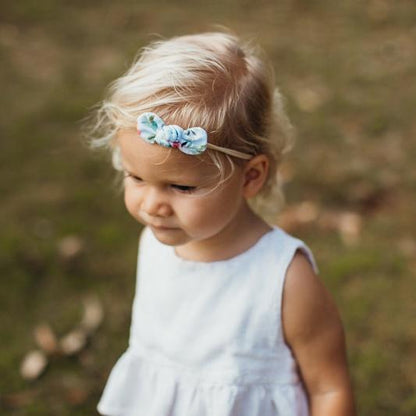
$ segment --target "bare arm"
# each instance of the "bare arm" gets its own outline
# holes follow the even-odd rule
[[[314,272],[309,262],[304,255],[298,252],[289,267],[285,284],[283,302],[283,325],[286,341],[291,348],[299,366],[300,372],[306,387],[310,404],[310,411],[312,416],[355,416],[353,396],[347,365],[343,327],[337,310],[329,294]]]

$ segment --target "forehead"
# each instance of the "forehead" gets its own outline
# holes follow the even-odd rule
[[[218,169],[207,155],[194,156],[185,154],[177,149],[168,149],[156,144],[152,144],[148,143],[141,138],[136,131],[132,130],[120,130],[117,136],[117,143],[120,149],[123,167],[130,172],[138,176],[146,174],[152,176],[162,176],[168,178],[178,178],[190,176],[201,179],[207,176],[218,174]]]

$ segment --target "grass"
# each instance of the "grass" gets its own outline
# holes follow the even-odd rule
[[[298,130],[298,143],[286,166],[292,177],[286,185],[288,208],[305,201],[313,201],[325,212],[356,212],[364,222],[358,241],[346,246],[336,229],[321,227],[318,222],[298,225],[294,233],[307,241],[317,256],[323,278],[338,304],[346,327],[351,367],[360,414],[381,416],[395,414],[406,416],[415,415],[416,363],[411,359],[416,343],[413,326],[416,309],[414,301],[416,256],[414,212],[416,175],[414,165],[416,154],[414,112],[416,101],[416,33],[414,29],[416,3],[381,0],[345,2],[291,0],[254,2],[230,0],[222,2],[142,1],[21,1],[0,4],[0,81],[2,85],[0,123],[0,270],[3,280],[0,290],[0,374],[0,415],[92,415],[110,369],[126,346],[133,293],[138,227],[124,211],[121,198],[114,185],[113,174],[106,158],[91,154],[80,138],[80,122],[90,107],[102,98],[105,85],[126,68],[138,49],[159,34],[169,36],[212,29],[212,23],[227,25],[238,33],[256,38],[271,58],[292,119]],[[26,352],[35,347],[32,331],[38,323],[47,321],[61,337],[80,320],[82,300],[89,292],[99,295],[107,314],[103,325],[79,358],[53,357],[44,376],[31,384],[20,378],[19,365]],[[83,256],[74,264],[67,264],[59,253],[60,242],[68,235],[76,235],[83,243]]]

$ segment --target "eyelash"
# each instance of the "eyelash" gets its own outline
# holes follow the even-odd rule
[[[194,186],[178,185],[172,184],[171,187],[183,193],[191,193],[197,188]]]
[[[172,184],[170,185],[173,189],[177,190],[182,193],[192,193],[197,188],[194,186],[180,185],[176,184]],[[135,182],[140,183],[142,182],[142,179],[129,173],[125,173],[125,178],[130,178],[134,180]]]
[[[142,179],[138,177],[126,172],[124,175],[124,178],[130,178],[134,180],[136,182],[142,182]]]

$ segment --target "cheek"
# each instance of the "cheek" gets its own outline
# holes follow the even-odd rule
[[[242,199],[240,194],[231,188],[232,189],[226,189],[216,198],[215,198],[206,205],[205,213],[211,218],[211,223],[216,224],[220,226],[229,221],[237,214],[242,205]]]
[[[202,230],[209,230],[212,228],[220,227],[231,218],[234,216],[237,209],[237,198],[233,195],[223,195],[220,197],[217,196],[209,197],[199,201],[195,201],[184,206],[184,209],[181,211],[185,221],[192,226],[196,226]]]
[[[125,186],[124,191],[124,203],[127,210],[133,217],[137,218],[139,210],[139,199],[136,191],[134,193],[130,186]]]

